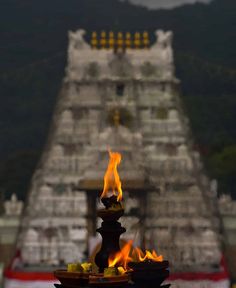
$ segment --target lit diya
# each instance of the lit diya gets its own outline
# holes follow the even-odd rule
[[[169,277],[169,262],[165,260],[164,261],[162,255],[158,256],[156,252],[154,251],[151,252],[147,250],[144,254],[139,248],[135,248],[133,252],[133,261],[128,262],[128,267],[132,270],[131,274],[131,278],[137,287],[142,287],[146,286],[151,287],[160,287],[164,280]],[[165,285],[164,287],[168,287],[171,285]]]
[[[139,248],[132,248],[133,241],[128,241],[121,250],[114,255],[111,255],[109,259],[109,268],[120,266],[124,269],[124,274],[129,274],[130,278],[134,283],[134,287],[159,287],[162,283],[169,275],[169,262],[164,260],[162,255],[158,255],[154,250],[151,252],[147,250],[144,252]],[[165,285],[164,288],[171,286],[169,285]]]

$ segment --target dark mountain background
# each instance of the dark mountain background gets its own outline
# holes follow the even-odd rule
[[[30,180],[46,140],[51,116],[64,73],[66,63],[67,31],[82,28],[90,32],[94,30],[137,31],[148,30],[151,34],[157,28],[174,30],[174,46],[177,77],[182,81],[182,97],[186,113],[189,117],[193,132],[195,145],[202,155],[210,177],[216,177],[219,181],[220,192],[231,193],[236,198],[236,68],[236,0],[214,0],[208,5],[203,4],[187,5],[171,10],[150,10],[146,8],[132,5],[127,1],[121,2],[117,0],[40,0],[1,0],[0,5],[0,143],[0,191],[8,198],[11,193],[16,192],[20,198],[24,199]]]

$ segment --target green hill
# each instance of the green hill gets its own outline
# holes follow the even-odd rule
[[[187,5],[171,10],[151,10],[115,0],[49,0],[2,0],[0,12],[0,53],[1,57],[0,66],[0,97],[1,101],[0,110],[0,188],[8,197],[10,193],[17,192],[23,199],[30,178],[41,152],[47,136],[50,119],[63,76],[66,62],[67,34],[68,30],[83,28],[89,32],[96,30],[109,29],[125,31],[147,30],[151,33],[157,28],[173,30],[177,75],[182,81],[182,93],[186,112],[190,119],[196,146],[202,153],[211,176],[220,179],[221,188],[236,195],[236,173],[232,170],[230,164],[226,167],[221,163],[227,163],[226,158],[236,157],[232,151],[236,144],[236,130],[234,126],[236,115],[236,0],[215,0],[209,5],[201,4]],[[224,167],[225,174],[215,168],[217,162],[218,167]],[[20,172],[16,167],[22,167]]]

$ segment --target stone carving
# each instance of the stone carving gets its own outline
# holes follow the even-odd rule
[[[38,233],[35,229],[31,228],[26,232],[26,234],[25,239],[26,243],[35,243],[33,242],[37,243],[38,239]]]
[[[186,145],[180,145],[178,148],[178,152],[179,156],[184,156],[182,157],[188,156],[187,149]]]
[[[64,111],[63,112],[61,117],[62,123],[62,124],[67,123],[68,123],[72,124],[73,120],[72,112],[70,110],[66,110]]]
[[[71,228],[69,231],[69,235],[71,236],[69,236],[72,241],[82,241],[87,237],[87,233],[86,228]]]
[[[55,145],[52,150],[52,154],[51,152],[53,158],[57,158],[65,156],[64,155],[64,150],[62,146],[60,145]]]
[[[130,61],[126,56],[122,54],[118,54],[118,57],[113,57],[109,64],[110,69],[113,76],[120,77],[132,77],[132,73],[133,69],[132,65]]]
[[[168,118],[171,120],[178,120],[178,111],[174,109],[170,110],[169,109]]]
[[[172,46],[173,33],[170,31],[165,32],[162,30],[157,30],[156,33],[157,39],[157,43],[164,48],[166,48],[168,46]]]
[[[90,49],[90,46],[85,42],[84,37],[84,36],[86,32],[84,30],[80,29],[75,32],[69,31],[68,36],[69,34],[69,54],[75,52],[73,51],[78,51],[82,49]]]
[[[140,133],[133,133],[127,128],[123,126],[118,126],[120,127],[110,127],[106,128],[103,132],[100,133],[99,138],[99,143],[107,146],[107,145],[116,146],[118,142],[119,143],[122,143],[122,145],[127,145],[125,144],[132,145],[136,145],[140,146],[142,142],[142,137]]]
[[[23,207],[23,201],[18,200],[16,194],[12,194],[11,199],[9,201],[5,201],[4,205],[5,213],[8,216],[17,216],[21,215]]]
[[[83,37],[85,33],[85,31],[83,30],[79,30],[75,32],[69,31],[68,35],[69,37],[68,57],[68,66],[66,70],[68,79],[76,79],[78,72],[81,77],[83,73],[79,73],[78,68],[78,63],[81,56],[79,51],[87,51],[91,49],[90,47],[85,41]],[[85,68],[85,66],[83,66],[83,71]]]
[[[162,30],[158,30],[156,31],[157,41],[156,46],[160,48],[160,59],[168,64],[172,65],[174,61],[173,60],[173,52],[172,45],[173,33],[170,31],[165,32]]]
[[[52,188],[49,186],[45,184],[46,185],[41,186],[39,190],[40,195],[42,195],[42,197],[50,197],[52,194]]]
[[[63,111],[63,112],[61,116],[61,120],[60,131],[61,132],[65,134],[72,134],[74,129],[74,121],[72,111],[68,110],[67,110]]]

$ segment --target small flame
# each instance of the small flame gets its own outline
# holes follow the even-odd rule
[[[136,261],[141,262],[143,262],[147,260],[151,260],[157,262],[162,262],[163,260],[163,256],[161,255],[158,256],[156,252],[154,250],[151,252],[148,250],[145,251],[145,255],[140,248],[135,248],[132,254],[132,258],[136,259]]]
[[[128,269],[128,263],[131,262],[142,262],[150,260],[156,262],[161,262],[164,260],[162,255],[157,256],[157,254],[154,250],[151,252],[148,250],[145,251],[145,253],[139,248],[137,247],[133,249],[132,248],[133,241],[131,240],[125,244],[121,250],[115,254],[110,256],[108,260],[108,267],[123,267],[126,272]],[[131,250],[133,250],[132,252],[131,254]]]
[[[109,257],[108,262],[109,267],[122,266],[127,272],[127,266],[130,261],[132,261],[132,259],[130,256],[130,252],[132,247],[133,241],[131,240],[125,244],[121,250],[122,251],[117,252],[116,254]]]
[[[120,178],[118,173],[117,168],[121,161],[121,154],[117,152],[115,152],[109,151],[110,160],[109,161],[107,170],[104,177],[104,186],[103,191],[101,197],[102,198],[106,197],[110,190],[111,192],[112,190],[113,195],[117,195],[117,201],[121,201],[122,199],[122,191]]]

